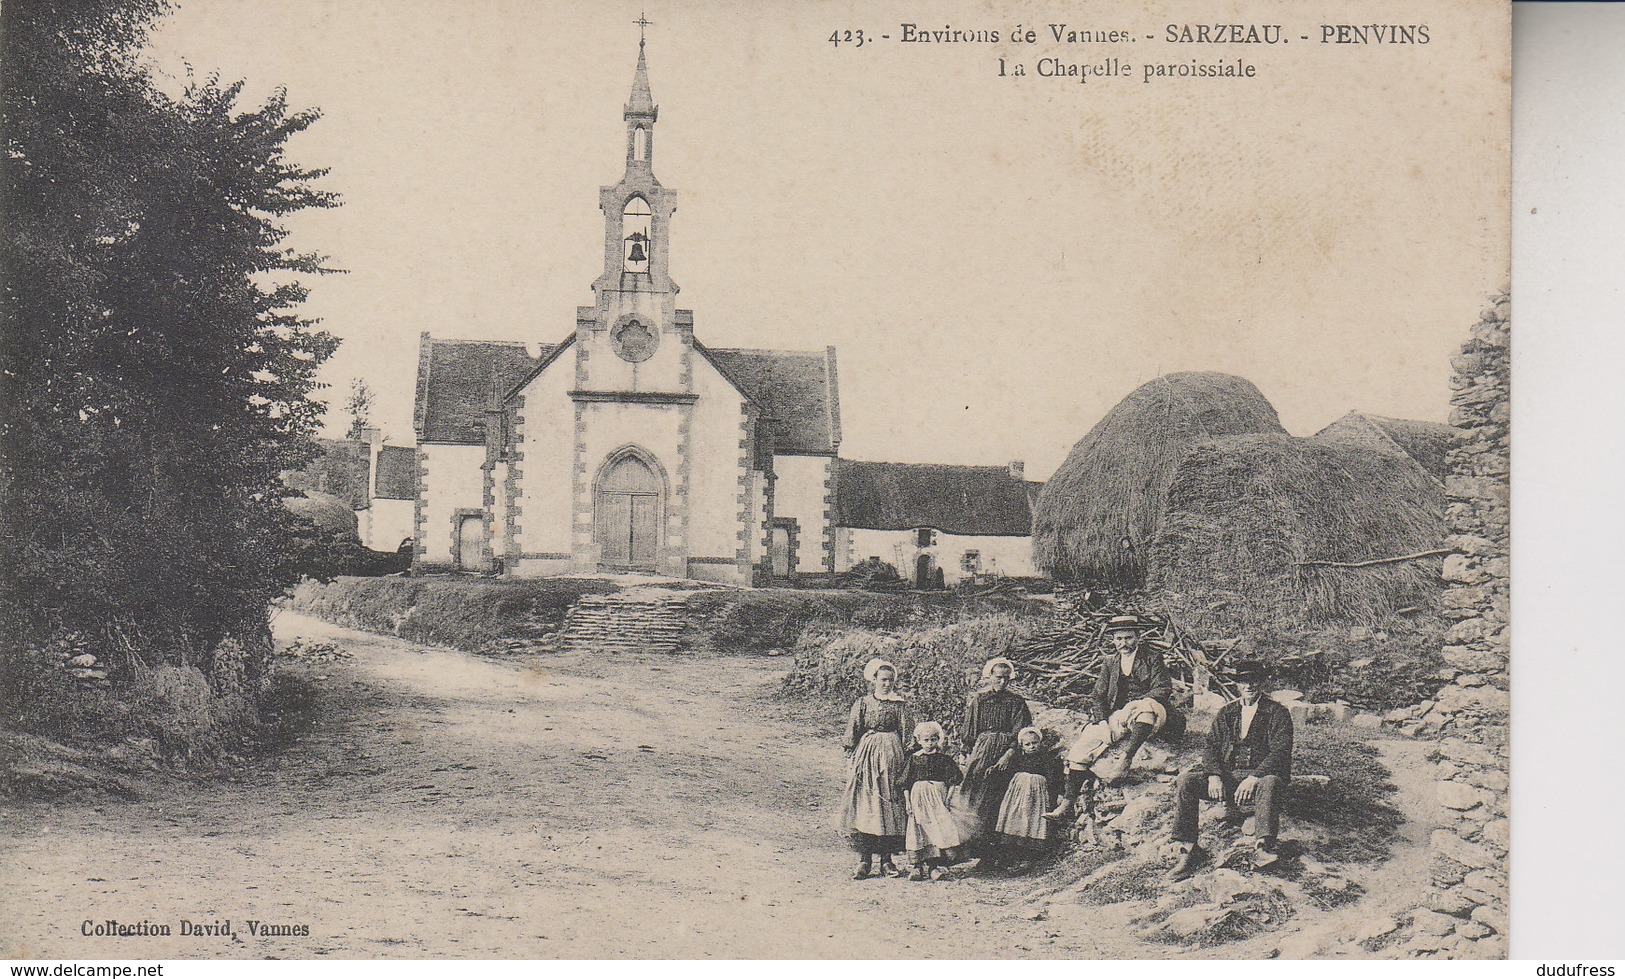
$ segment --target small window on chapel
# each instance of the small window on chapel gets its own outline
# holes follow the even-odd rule
[[[637,126],[634,131],[633,149],[634,153],[634,159],[638,161],[646,161],[648,157],[648,132],[643,126]]]
[[[649,270],[651,246],[652,214],[648,205],[641,197],[632,197],[623,210],[623,267],[627,272],[644,273]]]
[[[934,530],[930,528],[918,528],[917,533],[917,546],[922,548],[933,546],[936,542],[936,534]]]

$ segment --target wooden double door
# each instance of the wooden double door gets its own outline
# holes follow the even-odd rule
[[[663,508],[663,485],[660,475],[637,456],[626,456],[613,463],[599,481],[594,496],[595,533],[600,565],[608,569],[657,570]]]

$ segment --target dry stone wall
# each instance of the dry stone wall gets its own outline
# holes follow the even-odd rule
[[[1509,603],[1510,297],[1495,297],[1453,362],[1451,423],[1459,430],[1446,483],[1450,554],[1443,563],[1445,613],[1452,621],[1444,653],[1450,679],[1434,700],[1418,707],[1424,730],[1440,734],[1435,758],[1440,825],[1433,833],[1432,889],[1425,907],[1415,910],[1404,949],[1417,957],[1485,958],[1506,956],[1509,825]]]

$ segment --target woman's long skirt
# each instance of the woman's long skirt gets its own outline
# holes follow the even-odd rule
[[[1015,735],[1007,731],[986,731],[978,734],[968,758],[964,782],[954,790],[954,807],[974,815],[979,834],[992,832],[1006,788],[1010,779],[1009,774],[997,771],[992,768],[1016,742]]]
[[[952,862],[958,858],[957,849],[971,838],[973,828],[963,814],[954,812],[949,804],[949,791],[942,781],[918,781],[908,790],[912,813],[907,825],[906,844],[911,860],[917,863],[926,860],[946,860]]]
[[[907,822],[906,807],[899,788],[905,757],[901,737],[897,732],[871,732],[864,735],[853,754],[851,771],[843,799],[839,828],[858,853],[884,855],[902,851]]]
[[[1001,804],[994,828],[995,838],[1001,846],[1027,852],[1046,852],[1051,844],[1052,835],[1048,821],[1042,815],[1050,806],[1051,798],[1047,781],[1043,776],[1032,773],[1022,772],[1013,775]]]

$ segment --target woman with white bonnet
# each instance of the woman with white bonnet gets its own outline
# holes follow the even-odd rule
[[[1030,708],[1021,696],[1007,689],[1014,672],[1014,664],[1006,658],[998,657],[988,661],[982,670],[983,686],[969,698],[959,736],[970,746],[964,781],[958,789],[957,805],[974,814],[980,831],[991,833],[995,826],[1010,774],[995,767],[1005,754],[1016,745],[1019,732],[1033,723]],[[992,866],[995,858],[990,850],[982,850],[983,866]]]
[[[903,851],[908,816],[900,785],[906,761],[904,735],[911,727],[904,698],[895,691],[896,667],[886,660],[875,658],[866,663],[863,674],[871,692],[855,701],[850,712],[845,745],[852,756],[850,773],[843,800],[839,826],[861,858],[853,878],[861,881],[875,873],[874,858],[879,856],[879,873],[902,876],[892,861],[892,854]]]

